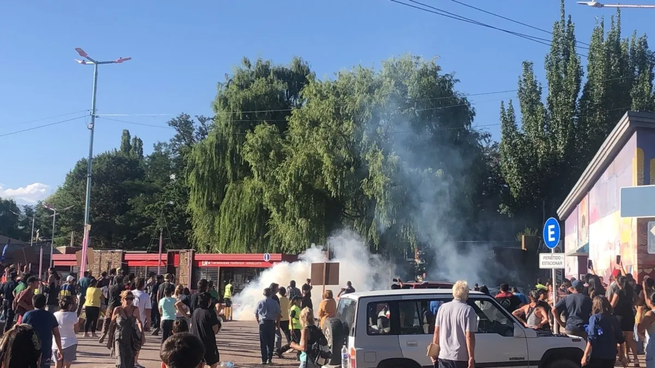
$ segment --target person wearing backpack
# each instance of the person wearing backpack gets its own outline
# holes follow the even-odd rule
[[[301,335],[299,343],[291,342],[290,347],[300,352],[299,358],[300,362],[299,368],[316,368],[326,364],[325,359],[329,359],[329,348],[327,345],[327,341],[322,331],[316,325],[312,309],[308,308],[304,308],[300,313],[300,321],[302,326]]]

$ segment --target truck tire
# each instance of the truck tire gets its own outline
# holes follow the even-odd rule
[[[322,329],[323,333],[325,336],[329,347],[332,354],[330,361],[328,365],[341,365],[341,350],[344,344],[346,335],[344,333],[344,329],[343,325],[339,319],[335,318],[328,318],[325,322]]]
[[[580,362],[576,362],[570,359],[562,358],[564,359],[557,359],[550,362],[545,365],[545,368],[580,368]]]

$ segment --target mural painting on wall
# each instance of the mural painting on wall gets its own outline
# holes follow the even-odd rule
[[[578,223],[577,208],[565,219],[564,228],[565,233],[564,238],[565,251],[567,255],[565,263],[566,267],[565,270],[565,274],[567,278],[573,277],[578,278],[579,268],[578,257],[574,255],[578,248],[578,240],[577,229]]]
[[[588,200],[590,196],[586,195],[579,204],[578,209],[578,225],[577,230],[578,240],[577,249],[576,253],[589,253],[589,211]]]
[[[607,282],[611,273],[614,269],[620,267],[617,261],[620,261],[626,272],[637,275],[636,228],[632,219],[625,219],[620,217],[619,205],[620,188],[631,185],[633,178],[633,167],[634,147],[629,141],[591,189],[588,196],[590,257],[593,261],[597,274],[604,277]]]
[[[651,131],[639,131],[635,161],[637,167],[634,185],[642,185],[655,184],[655,132]],[[638,245],[636,254],[639,260],[639,268],[636,275],[641,280],[645,276],[655,277],[655,255],[648,251],[648,222],[654,219],[630,219],[636,223],[637,233],[636,237]]]

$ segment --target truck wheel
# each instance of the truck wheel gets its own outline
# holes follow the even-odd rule
[[[580,368],[580,363],[569,359],[558,359],[552,361],[547,364],[546,363],[546,368]]]
[[[341,350],[345,341],[345,336],[343,332],[344,330],[343,325],[339,319],[335,318],[328,318],[325,322],[323,326],[323,333],[325,336],[329,347],[332,354],[330,361],[328,365],[341,365]]]

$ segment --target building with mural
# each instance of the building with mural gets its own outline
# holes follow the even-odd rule
[[[595,271],[607,280],[620,261],[626,271],[641,281],[646,274],[655,278],[655,249],[647,249],[647,224],[650,219],[624,218],[620,217],[620,188],[624,187],[655,184],[655,113],[628,112],[621,119],[606,139],[556,213],[564,226],[564,241],[567,257],[565,273],[567,277],[579,277],[587,272],[588,260],[592,261]]]

